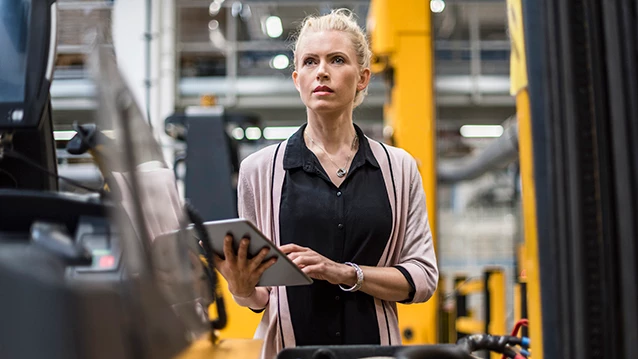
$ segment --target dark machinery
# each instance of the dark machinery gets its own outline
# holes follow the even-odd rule
[[[91,61],[99,93],[97,128],[113,128],[120,135],[103,152],[104,165],[114,176],[104,176],[109,185],[85,196],[57,192],[57,174],[51,122],[49,91],[53,64],[56,15],[55,1],[45,0],[22,1],[0,0],[0,79],[0,226],[0,285],[3,289],[0,298],[0,358],[170,358],[184,350],[192,339],[210,330],[206,310],[211,297],[209,282],[212,275],[200,263],[197,242],[192,240],[190,248],[184,238],[152,240],[158,234],[177,229],[186,223],[180,202],[165,205],[177,193],[171,172],[163,163],[159,149],[118,72],[113,54],[97,46]],[[79,150],[85,145],[95,150],[98,142],[88,141],[90,128],[82,127]],[[166,213],[160,223],[169,223],[173,228],[153,226],[157,207]],[[162,208],[148,199],[163,201]]]
[[[176,175],[181,165],[185,165],[184,185],[186,198],[197,208],[205,220],[213,220],[233,218],[237,217],[237,204],[236,185],[239,168],[239,141],[232,138],[227,134],[227,129],[230,125],[244,128],[259,125],[259,117],[250,114],[229,112],[220,107],[210,107],[198,114],[177,113],[165,119],[165,132],[175,139],[186,143],[186,151],[177,155],[175,163]]]
[[[51,84],[55,54],[56,13],[55,0],[37,1],[20,0],[16,1],[2,0],[0,4],[0,43],[2,47],[0,54],[0,159],[0,186],[7,188],[15,188],[39,190],[57,190],[55,150],[52,129],[49,90]],[[49,31],[35,31],[36,27],[50,29]]]

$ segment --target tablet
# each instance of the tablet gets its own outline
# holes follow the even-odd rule
[[[295,286],[312,284],[313,280],[302,271],[270,240],[262,233],[247,219],[239,218],[233,219],[204,222],[204,226],[208,233],[211,243],[214,252],[223,258],[223,248],[224,238],[228,232],[234,236],[233,247],[235,251],[238,249],[241,239],[246,236],[250,238],[250,242],[248,250],[248,257],[252,258],[259,253],[259,251],[265,247],[271,248],[265,259],[265,261],[276,256],[278,261],[264,272],[257,286]],[[191,226],[188,230],[193,230]]]

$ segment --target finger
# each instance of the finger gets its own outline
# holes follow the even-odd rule
[[[246,266],[248,252],[249,240],[245,238],[240,241],[240,242],[237,259],[238,260],[238,264],[241,268],[242,267]]]
[[[272,258],[265,262],[260,265],[259,266],[256,270],[255,272],[260,278],[263,273],[266,270],[276,263],[277,259],[278,258]]]
[[[300,269],[305,273],[305,274],[312,278],[317,278],[321,273],[321,266],[318,264],[314,264],[316,265],[312,265],[306,266]]]
[[[223,250],[225,258],[233,263],[236,259],[236,257],[232,246],[233,238],[231,235],[227,235],[224,239],[224,243]]]
[[[250,262],[250,266],[252,271],[256,270],[262,263],[264,260],[270,249],[268,247],[264,247]]]
[[[300,266],[304,266],[317,264],[320,262],[319,258],[310,256],[300,256],[291,261],[297,265]]]
[[[222,265],[224,261],[221,257],[216,254],[213,254],[213,260],[216,268],[218,268]]]
[[[286,254],[294,252],[300,252],[306,250],[306,248],[295,244],[288,244],[284,245],[279,248],[282,252]]]
[[[203,243],[200,239],[199,243],[200,247],[204,248],[203,247]]]
[[[297,258],[302,255],[300,252],[293,252],[287,255],[290,260],[293,261]]]

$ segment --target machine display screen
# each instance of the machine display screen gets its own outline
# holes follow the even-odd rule
[[[13,103],[25,101],[25,92],[27,69],[27,55],[29,32],[29,24],[31,9],[31,0],[0,0],[0,103]]]

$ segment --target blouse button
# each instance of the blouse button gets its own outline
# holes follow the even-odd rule
[[[343,194],[341,193],[343,192],[339,191],[336,193],[337,197],[339,197]]]
[[[339,223],[338,226],[339,229],[343,229],[344,227],[345,226],[341,223]]]

